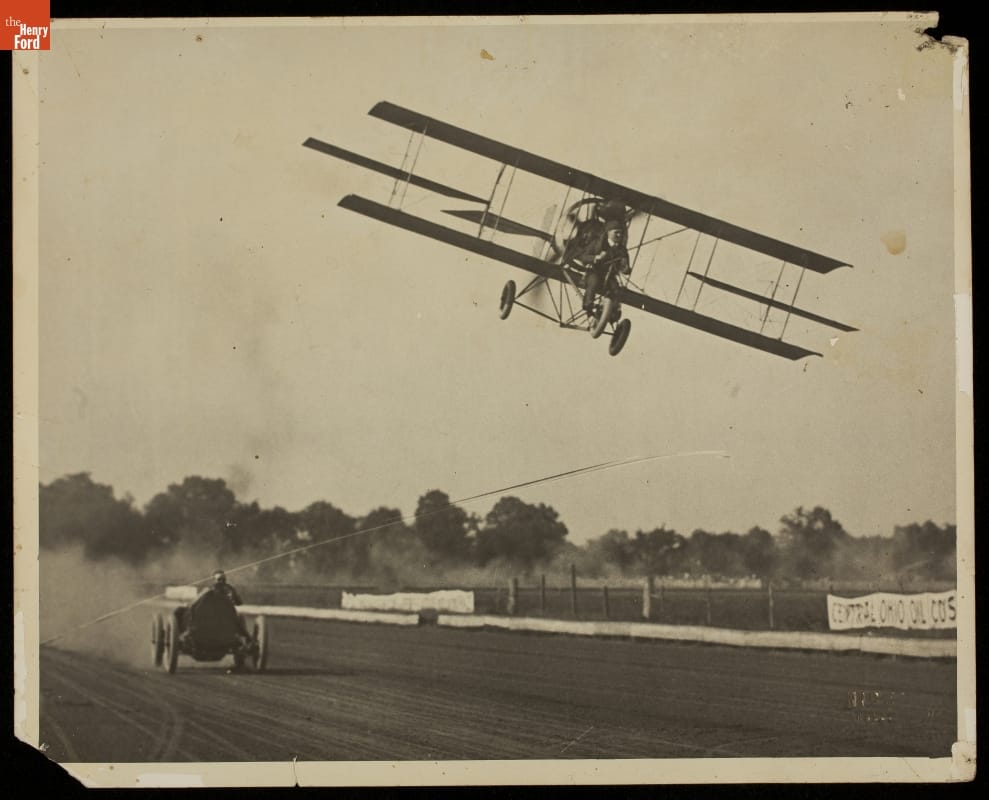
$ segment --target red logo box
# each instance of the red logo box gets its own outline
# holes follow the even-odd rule
[[[50,0],[3,0],[2,13],[0,20],[0,49],[17,51],[50,50],[51,36],[50,11]]]

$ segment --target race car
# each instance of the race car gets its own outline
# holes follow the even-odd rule
[[[235,669],[241,669],[248,665],[256,672],[262,672],[266,667],[268,652],[268,630],[265,617],[261,615],[255,616],[250,629],[232,601],[220,592],[209,590],[199,595],[195,600],[172,609],[170,613],[158,612],[152,617],[151,644],[153,665],[173,674],[176,670],[180,653],[191,657],[197,661],[216,662],[232,654]]]

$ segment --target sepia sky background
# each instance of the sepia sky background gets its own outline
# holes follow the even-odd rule
[[[225,478],[240,499],[297,510],[322,498],[357,516],[384,504],[412,514],[420,494],[440,488],[455,499],[613,459],[672,456],[510,492],[555,507],[578,544],[611,528],[739,531],[758,524],[771,530],[797,506],[825,505],[853,535],[891,534],[894,525],[916,521],[955,522],[955,463],[951,56],[941,47],[924,49],[910,22],[770,22],[742,25],[729,19],[704,23],[414,25],[243,26],[189,22],[154,28],[59,24],[41,61],[40,434],[42,482],[82,470],[142,504],[188,474]],[[496,304],[505,279],[526,280],[517,270],[364,218],[335,206],[350,192],[387,203],[391,181],[300,146],[310,135],[398,166],[408,136],[366,112],[382,99],[855,265],[826,275],[806,274],[797,304],[861,328],[851,335],[793,325],[791,339],[825,355],[793,363],[631,310],[632,333],[621,356],[609,358],[605,341],[563,330],[520,310],[499,322]],[[499,165],[427,140],[417,171],[486,197]],[[525,192],[521,177],[505,213],[535,225],[563,191]],[[632,276],[659,290],[679,284],[685,262],[661,255]],[[733,283],[731,249],[724,248],[712,273]],[[496,496],[465,506],[483,516]],[[529,251],[530,241],[505,237],[498,241]],[[729,458],[681,454],[723,450]],[[430,204],[411,195],[410,213]]]

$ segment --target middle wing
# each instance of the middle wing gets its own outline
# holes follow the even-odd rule
[[[377,220],[507,264],[547,279],[561,280],[560,270],[557,266],[521,252],[462,232],[355,195],[348,195],[338,203],[341,207]],[[775,355],[793,360],[821,354],[778,339],[766,336],[625,288],[620,298],[623,303],[695,329]]]

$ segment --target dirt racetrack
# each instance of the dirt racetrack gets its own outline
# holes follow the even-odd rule
[[[273,619],[269,670],[262,674],[229,674],[229,661],[201,665],[183,656],[174,676],[139,664],[66,648],[42,647],[40,733],[47,755],[55,760],[92,762],[177,761],[400,760],[838,756],[949,756],[955,732],[955,661],[930,661],[862,655],[771,651],[713,646],[446,629],[433,626],[415,628]],[[134,627],[140,638],[144,621]]]

